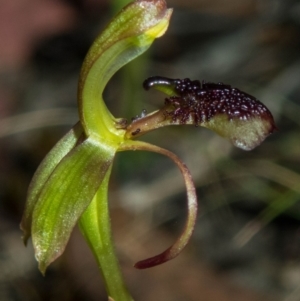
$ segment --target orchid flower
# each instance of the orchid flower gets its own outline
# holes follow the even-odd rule
[[[252,96],[223,84],[201,83],[197,81],[173,79],[161,77],[151,77],[144,82],[145,89],[154,88],[168,95],[162,107],[155,112],[144,114],[128,123],[125,118],[115,118],[106,106],[102,96],[105,86],[116,71],[147,50],[155,39],[163,35],[168,27],[172,9],[167,9],[165,0],[138,0],[129,4],[119,13],[96,39],[83,62],[78,87],[79,122],[55,145],[39,166],[30,185],[25,209],[21,224],[24,235],[24,243],[31,236],[37,261],[43,274],[51,263],[63,253],[72,231],[77,223],[95,256],[104,279],[110,300],[133,300],[124,285],[112,241],[107,197],[109,180],[114,159],[117,152],[137,150],[152,151],[169,157],[180,169],[185,183],[187,196],[187,220],[181,235],[173,245],[160,254],[135,263],[135,267],[142,269],[151,267],[167,261],[177,256],[187,244],[193,232],[197,214],[197,196],[190,172],[184,163],[173,153],[160,147],[135,139],[146,133],[164,126],[187,124],[206,127],[231,140],[236,146],[249,150],[260,144],[275,128],[273,117],[266,107]]]

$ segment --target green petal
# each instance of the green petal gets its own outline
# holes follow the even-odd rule
[[[20,226],[24,234],[23,238],[26,245],[27,241],[31,234],[32,213],[35,206],[38,200],[41,190],[51,174],[57,165],[74,147],[78,141],[83,132],[82,126],[78,122],[52,149],[47,155],[41,163],[38,168],[34,175],[28,190],[28,194],[24,212]]]
[[[172,10],[166,8],[166,4],[164,0],[143,0],[131,3],[123,9],[97,38],[88,53],[83,64],[80,77],[78,89],[78,99],[81,123],[82,123],[87,136],[95,136],[99,139],[109,140],[117,143],[124,134],[124,131],[117,130],[114,124],[118,121],[111,115],[102,99],[102,95],[104,88],[111,77],[117,71],[123,66],[147,50],[154,40],[165,32],[168,26]]]
[[[59,163],[42,189],[39,196],[39,200],[34,208],[32,220],[32,236],[36,257],[39,262],[39,267],[42,273],[44,273],[48,265],[56,259],[64,250],[70,236],[70,234],[78,219],[91,202],[106,173],[112,162],[116,150],[91,139],[87,139],[75,148]]]

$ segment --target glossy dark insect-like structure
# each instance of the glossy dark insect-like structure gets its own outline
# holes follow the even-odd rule
[[[172,107],[172,110],[166,110],[166,116],[170,116],[174,122],[187,123],[192,123],[196,125],[209,121],[215,116],[219,114],[225,114],[231,120],[236,118],[245,121],[252,117],[271,118],[273,119],[271,114],[267,108],[259,101],[254,97],[238,89],[222,83],[201,82],[197,80],[190,80],[189,78],[181,79],[172,79],[156,76],[147,79],[144,83],[144,88],[147,90],[153,87],[158,88],[164,86],[169,86],[169,90],[175,92],[170,97],[166,98],[165,103],[168,107]]]

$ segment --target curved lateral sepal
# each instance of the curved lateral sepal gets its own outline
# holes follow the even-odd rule
[[[196,191],[190,172],[184,163],[173,153],[167,150],[162,148],[145,142],[139,141],[126,141],[117,151],[137,150],[141,150],[154,152],[162,154],[170,158],[178,167],[183,176],[186,187],[187,195],[187,206],[188,214],[185,226],[180,236],[173,245],[163,252],[153,257],[137,262],[134,266],[139,269],[144,269],[152,267],[161,264],[174,258],[179,255],[190,239],[193,232],[196,221],[198,208]]]

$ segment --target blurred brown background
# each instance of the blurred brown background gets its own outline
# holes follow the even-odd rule
[[[228,142],[205,129],[192,127],[171,127],[149,134],[145,139],[177,153],[190,168],[197,186],[200,206],[199,218],[193,239],[180,257],[164,265],[144,271],[135,270],[132,266],[136,261],[161,251],[172,243],[185,221],[185,192],[180,174],[169,160],[158,155],[139,152],[119,154],[112,175],[110,199],[116,246],[127,283],[135,299],[143,301],[257,301],[261,300],[300,301],[300,114],[300,2],[293,0],[188,0],[168,0],[168,6],[175,8],[169,29],[163,38],[157,40],[147,53],[126,67],[113,78],[105,93],[106,102],[116,116],[130,119],[145,109],[150,112],[160,106],[164,99],[163,94],[142,91],[142,81],[149,76],[158,75],[174,78],[189,78],[229,84],[255,96],[268,106],[274,115],[279,130],[252,152],[246,152],[232,147]],[[40,161],[62,135],[78,120],[76,105],[76,87],[81,63],[92,41],[118,8],[127,2],[102,0],[1,0],[0,5],[0,241],[0,301],[48,301],[107,300],[94,259],[76,228],[64,256],[51,265],[44,278],[38,271],[31,245],[25,248],[22,243],[19,225],[26,198],[26,191],[31,178]]]

